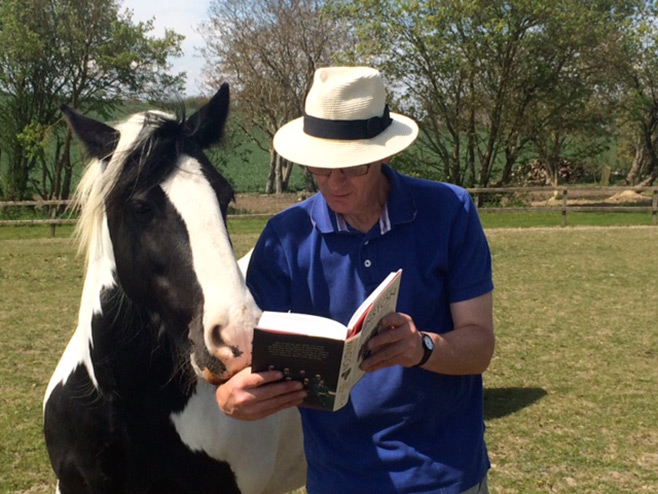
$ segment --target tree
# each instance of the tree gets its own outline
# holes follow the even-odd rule
[[[130,12],[120,13],[118,0],[5,0],[0,7],[0,118],[0,146],[3,150],[3,184],[0,191],[7,198],[19,199],[37,192],[44,197],[69,198],[73,166],[70,152],[71,136],[59,122],[59,105],[64,102],[106,116],[127,96],[150,97],[168,91],[181,91],[185,74],[168,75],[167,57],[179,54],[182,37],[170,31],[161,39],[148,37],[152,22],[133,24]],[[41,180],[33,184],[34,172],[41,166]],[[47,156],[46,145],[50,138],[54,156]]]
[[[269,173],[265,189],[267,193],[280,193],[286,189],[292,167],[291,163],[277,155],[272,146],[272,139],[277,129],[286,122],[303,114],[305,96],[311,84],[313,75],[317,67],[331,64],[331,54],[342,49],[349,40],[339,22],[324,14],[324,0],[214,0],[210,5],[209,20],[202,28],[206,44],[202,52],[206,62],[205,72],[208,86],[216,87],[224,79],[231,83],[242,128],[259,147],[269,153]]]
[[[421,129],[420,154],[429,157],[426,166],[441,168],[445,179],[458,184],[485,186],[489,184],[499,163],[503,163],[499,183],[509,180],[512,167],[522,152],[538,145],[538,149],[562,149],[563,135],[586,123],[594,130],[602,125],[593,118],[602,114],[594,105],[604,72],[606,48],[625,25],[623,21],[642,2],[614,1],[583,2],[578,0],[547,2],[540,0],[428,0],[424,1],[346,0],[335,2],[337,13],[346,17],[356,31],[359,42],[356,46],[357,55],[372,60],[394,81],[399,81],[402,87],[396,92],[398,108],[418,119]]]
[[[620,72],[622,85],[621,106],[624,110],[621,125],[627,131],[623,136],[626,141],[630,141],[633,157],[632,164],[626,178],[627,185],[651,185],[658,177],[658,31],[655,26],[658,15],[658,6],[654,1],[646,3],[644,12],[633,19],[633,23],[626,32],[622,49],[624,54]]]

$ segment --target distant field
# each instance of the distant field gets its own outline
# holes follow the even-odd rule
[[[497,346],[492,366],[485,376],[485,410],[488,441],[493,467],[490,477],[491,493],[589,493],[604,494],[658,492],[658,409],[655,396],[658,379],[658,317],[657,262],[658,228],[648,227],[487,229],[494,263]],[[41,402],[46,384],[74,325],[82,280],[81,263],[68,239],[0,240],[0,350],[3,358],[0,362],[0,493],[51,494],[55,487],[41,437]],[[262,223],[235,223],[231,227],[237,252],[242,255],[253,243]]]

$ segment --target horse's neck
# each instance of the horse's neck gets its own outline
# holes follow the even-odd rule
[[[176,354],[176,346],[169,335],[174,331],[167,331],[164,321],[156,314],[131,301],[119,285],[108,288],[104,288],[101,295],[101,312],[94,315],[91,322],[91,333],[93,341],[91,357],[100,385],[120,387],[123,394],[132,389],[141,392],[145,388],[161,388],[172,385],[179,387],[187,361],[181,356]]]
[[[115,280],[113,256],[104,255],[90,256],[83,286],[77,326],[51,379],[46,394],[46,399],[59,382],[65,383],[76,367],[84,366],[91,382],[101,393],[117,391],[124,395],[131,390],[137,393],[146,387],[166,389],[177,395],[188,395],[192,390],[185,380],[183,369],[188,362],[178,361],[166,338],[158,338],[158,333],[163,331],[159,320],[131,302]]]
[[[60,383],[65,384],[77,367],[84,366],[91,382],[98,389],[99,385],[91,353],[94,344],[92,332],[92,322],[95,314],[101,313],[101,294],[104,288],[114,286],[114,261],[112,252],[107,253],[107,248],[103,249],[102,232],[93,243],[95,247],[90,249],[78,316],[77,326],[63,353],[51,378],[45,394],[46,402],[55,386]],[[107,234],[107,241],[109,244],[109,234]]]
[[[133,365],[138,365],[131,360],[137,351],[148,353],[149,349],[144,350],[152,328],[144,326],[153,324],[138,307],[131,303],[116,280],[116,265],[112,243],[110,237],[107,219],[103,218],[92,231],[88,245],[87,267],[78,317],[78,324],[74,338],[87,342],[86,347],[91,368],[90,375],[98,387],[99,382],[97,372],[100,366],[120,365],[125,361]],[[125,356],[116,362],[107,357],[111,355],[115,357]]]

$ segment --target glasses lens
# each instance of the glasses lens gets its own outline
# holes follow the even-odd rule
[[[368,173],[369,168],[369,164],[361,165],[342,169],[342,171],[346,176],[351,177],[355,177],[362,176]]]
[[[355,177],[362,176],[367,174],[369,170],[370,164],[366,164],[352,167],[332,169],[333,168],[323,168],[307,166],[307,169],[311,174],[319,176],[327,176],[331,175],[332,171],[340,171],[344,175],[348,177]]]
[[[306,167],[309,172],[314,175],[327,176],[331,174],[332,169],[328,168],[321,168],[308,166]]]

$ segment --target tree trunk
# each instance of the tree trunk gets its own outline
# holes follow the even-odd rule
[[[303,170],[303,174],[305,182],[305,190],[314,193],[318,191],[317,186],[315,182],[311,173],[305,168]]]
[[[449,178],[449,182],[458,185],[462,185],[462,178],[460,162],[460,148],[459,135],[454,139],[454,144],[452,156],[450,158]]]
[[[17,148],[13,154],[14,158],[9,162],[8,173],[7,188],[6,192],[8,200],[16,200],[18,201],[27,199],[28,191],[29,173],[31,165],[30,160],[22,154],[22,148]]]
[[[294,165],[292,162],[283,158],[280,158],[282,165],[282,191],[288,191],[289,185],[290,176],[291,176]]]
[[[60,171],[63,175],[60,179],[61,188],[58,190],[59,198],[65,200],[69,198],[71,193],[72,170],[71,155],[71,149],[72,135],[71,131],[67,127],[67,132],[62,147]]]
[[[280,155],[276,154],[275,159],[275,191],[274,189],[275,194],[281,194],[283,190],[283,182],[282,163],[283,159]]]
[[[646,152],[646,148],[643,144],[643,140],[641,136],[638,136],[635,148],[635,153],[631,167],[625,179],[626,185],[635,185],[641,178],[644,174],[648,164],[648,157]]]
[[[514,146],[508,144],[505,149],[505,164],[504,164],[500,180],[499,182],[500,186],[505,186],[509,184],[511,180],[512,170],[513,166],[516,162],[518,155],[518,149]]]
[[[270,148],[269,153],[269,168],[268,175],[265,187],[265,193],[270,194],[274,193],[275,180],[276,170],[276,153],[273,148]]]
[[[465,182],[468,187],[473,187],[476,181],[475,172],[476,139],[475,116],[475,109],[473,103],[471,105],[469,120],[469,122],[467,152],[468,168],[469,175]],[[470,91],[475,91],[472,87]]]

